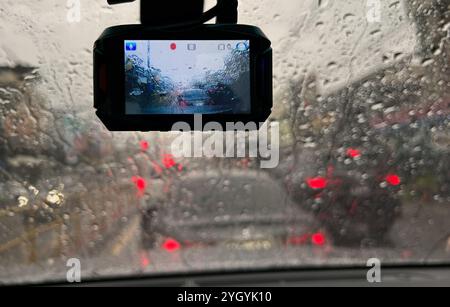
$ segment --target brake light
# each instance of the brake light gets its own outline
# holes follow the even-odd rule
[[[162,162],[164,166],[168,169],[174,167],[176,164],[175,160],[174,162],[174,157],[170,154],[165,154],[163,157]]]
[[[319,246],[323,246],[326,242],[326,238],[324,234],[322,233],[316,233],[311,236],[311,241],[314,245]]]
[[[140,146],[142,151],[147,151],[149,148],[149,144],[148,142],[143,140],[143,141],[140,142]]]
[[[325,189],[328,183],[327,179],[323,177],[316,177],[314,178],[308,178],[306,181],[309,187],[313,189]]]
[[[174,252],[180,249],[181,247],[180,243],[173,239],[169,238],[167,239],[166,239],[162,245],[162,248],[166,250],[168,252]]]
[[[132,181],[135,185],[138,191],[138,195],[141,196],[143,195],[147,187],[147,182],[144,178],[136,176],[133,176],[132,179]]]
[[[140,257],[141,267],[144,268],[148,267],[150,265],[150,261],[148,257],[145,252],[142,252]]]
[[[347,155],[352,158],[356,158],[361,156],[361,151],[357,149],[351,148],[350,147],[347,151]]]
[[[401,184],[401,180],[399,176],[395,174],[388,174],[385,179],[389,184],[393,186],[397,186]]]

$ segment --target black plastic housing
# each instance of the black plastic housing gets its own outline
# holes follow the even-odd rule
[[[192,28],[171,30],[164,30],[142,25],[124,25],[107,28],[95,43],[94,48],[94,106],[97,110],[96,114],[110,131],[170,131],[174,123],[182,121],[188,123],[194,131],[194,115],[179,114],[167,115],[148,114],[144,115],[129,115],[125,113],[125,88],[124,41],[129,40],[250,40],[250,63],[251,79],[250,83],[251,97],[251,114],[203,114],[203,124],[213,121],[220,123],[225,131],[227,122],[253,122],[258,123],[263,122],[270,116],[273,102],[272,63],[272,50],[270,41],[259,28],[253,26],[226,24],[217,25],[213,24],[206,24]]]

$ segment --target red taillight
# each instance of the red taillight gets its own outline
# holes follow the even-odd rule
[[[149,144],[148,142],[143,140],[143,141],[140,142],[140,146],[142,151],[145,151],[149,149]]]
[[[175,160],[174,162],[174,157],[170,154],[165,154],[163,157],[162,162],[164,166],[168,169],[174,167],[176,164]]]
[[[142,252],[140,257],[141,267],[144,268],[148,267],[150,265],[150,261],[146,253],[144,252]]]
[[[306,181],[309,187],[313,189],[325,189],[328,183],[327,179],[323,177],[316,177],[314,178],[308,178]]]
[[[180,249],[181,247],[180,243],[177,241],[173,239],[169,238],[170,239],[166,239],[162,245],[162,248],[169,252],[174,252]]]
[[[397,186],[401,184],[401,180],[399,176],[395,174],[388,174],[385,179],[389,184],[393,186]]]
[[[144,191],[146,190],[147,184],[146,180],[144,178],[136,176],[133,176],[132,179],[132,181],[135,185],[137,189],[139,194],[142,195],[143,195]]]
[[[322,233],[316,233],[311,236],[311,241],[314,245],[318,246],[322,246],[325,245],[326,241],[326,238],[324,234]]]
[[[356,158],[361,156],[361,151],[357,149],[351,148],[350,147],[347,151],[347,155],[352,158]]]
[[[326,238],[324,234],[319,232],[318,233],[312,234],[306,234],[302,235],[290,236],[287,240],[287,244],[292,245],[302,245],[306,244],[310,242],[314,245],[317,246],[324,246],[326,243]]]

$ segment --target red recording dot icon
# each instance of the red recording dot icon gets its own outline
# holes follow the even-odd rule
[[[173,43],[170,45],[170,49],[172,50],[176,50],[177,46],[175,43]]]

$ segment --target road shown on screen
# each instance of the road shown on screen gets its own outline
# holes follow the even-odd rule
[[[192,114],[197,113],[210,114],[225,113],[244,114],[250,112],[250,68],[249,59],[250,41],[229,40],[223,41],[204,40],[200,41],[161,41],[125,41],[126,101],[126,108],[127,114]]]

